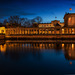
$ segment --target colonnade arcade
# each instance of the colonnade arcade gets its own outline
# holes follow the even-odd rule
[[[6,35],[15,34],[22,34],[26,35],[33,34],[31,35],[37,34],[35,35],[42,34],[46,34],[44,35],[49,34],[75,34],[75,28],[72,28],[65,27],[61,28],[57,28],[59,29],[55,28],[6,28]]]

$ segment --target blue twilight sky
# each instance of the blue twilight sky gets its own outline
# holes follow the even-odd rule
[[[44,23],[51,22],[53,19],[54,21],[56,16],[58,21],[59,19],[62,23],[64,20],[63,19],[65,12],[75,13],[75,0],[0,0],[0,21],[2,21],[6,18],[10,16],[16,15],[20,15],[19,16],[31,19],[37,17],[35,16],[39,16],[43,18],[43,21]],[[69,8],[72,8],[72,11],[69,11]]]

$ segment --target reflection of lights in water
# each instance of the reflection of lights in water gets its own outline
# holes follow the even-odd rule
[[[48,45],[51,46],[51,44]]]
[[[74,50],[74,44],[72,44],[72,50]]]
[[[1,52],[5,52],[6,50],[6,44],[2,45],[0,45],[0,50]]]
[[[72,44],[68,44],[70,45],[68,46],[70,51],[72,48]]]
[[[42,47],[42,44],[40,44],[40,47]]]
[[[23,47],[30,47],[32,45],[30,44],[22,44]]]
[[[28,45],[29,44],[26,44],[26,48]]]
[[[64,46],[64,44],[62,44],[62,49]]]
[[[70,58],[71,57],[71,53],[69,53]]]
[[[62,50],[64,50],[64,44],[62,44]]]
[[[70,62],[70,65],[72,65],[72,62]]]
[[[23,48],[25,45],[26,44],[22,44]]]
[[[43,48],[45,45],[46,44],[43,44]]]

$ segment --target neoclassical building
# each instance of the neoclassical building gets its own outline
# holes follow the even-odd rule
[[[75,38],[75,13],[68,13],[64,15],[64,23],[60,23],[60,21],[56,20],[55,20],[50,23],[46,23],[42,24],[44,23],[38,24],[38,27],[33,27],[29,28],[21,27],[11,28],[13,27],[10,28],[0,27],[0,33],[4,33],[6,35],[4,36],[8,38],[9,36],[10,38],[17,37],[22,38],[20,37],[27,38]]]
[[[62,28],[64,25],[64,23],[60,23],[60,21],[58,20],[53,20],[55,21],[51,21],[51,23],[41,23],[37,26],[40,28],[44,27],[42,28],[49,27],[55,27],[55,26],[58,22],[59,26],[60,24]]]

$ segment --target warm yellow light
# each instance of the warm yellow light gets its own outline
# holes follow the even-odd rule
[[[72,50],[74,50],[74,44],[72,44]]]
[[[62,29],[62,33],[64,34],[64,29]]]
[[[71,53],[69,53],[70,58],[71,57]]]
[[[40,44],[40,47],[42,47],[42,44]]]
[[[6,43],[5,45],[1,45],[1,52],[5,52],[6,50]]]
[[[62,47],[64,47],[64,44],[62,44]]]
[[[71,16],[69,19],[69,23],[71,20]]]

